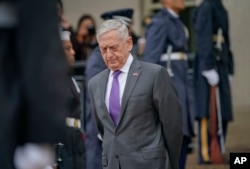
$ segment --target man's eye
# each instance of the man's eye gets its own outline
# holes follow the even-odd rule
[[[104,49],[102,47],[100,50],[102,51],[100,52],[104,52]]]
[[[113,46],[115,47],[111,47],[111,50],[116,51],[117,50],[117,46]]]

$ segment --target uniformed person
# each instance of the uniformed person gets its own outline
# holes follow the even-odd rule
[[[73,76],[71,71],[69,71],[67,79],[67,84],[68,88],[67,93],[67,103],[68,109],[65,121],[66,121],[67,131],[67,140],[64,144],[63,148],[62,149],[62,155],[61,153],[62,161],[61,168],[66,169],[82,169],[86,168],[85,165],[85,149],[81,129],[80,131],[81,125],[80,117],[81,113],[81,110],[80,105],[81,107],[80,96],[80,88],[79,88],[77,83]],[[61,39],[63,43],[63,47],[66,55],[69,66],[72,70],[75,60],[75,56],[74,58],[75,53],[73,49],[72,44],[70,40],[70,32],[68,31],[63,31],[59,34],[61,35]]]
[[[161,0],[163,7],[153,18],[151,23],[150,23],[146,32],[146,41],[144,57],[144,61],[155,63],[166,67],[177,90],[183,113],[183,134],[184,134],[181,153],[180,158],[180,169],[183,169],[185,166],[186,157],[188,152],[188,146],[191,140],[194,135],[193,126],[194,109],[192,93],[192,88],[188,78],[188,73],[187,54],[188,50],[186,29],[179,17],[178,13],[185,8],[184,4],[184,0]]]
[[[86,149],[86,156],[88,169],[102,169],[101,155],[102,151],[102,145],[101,138],[98,138],[99,136],[97,132],[97,129],[91,115],[90,111],[88,111],[88,113],[86,123],[86,133],[87,135],[85,143]],[[86,74],[87,81],[97,74],[106,69],[107,67],[103,60],[99,47],[100,46],[97,46],[92,53],[89,58],[87,62],[85,74]],[[123,9],[121,9],[105,12],[101,15],[102,20],[114,19],[119,19],[123,21],[128,27],[130,27],[132,23],[133,9],[127,8]],[[88,102],[89,104],[89,99]]]
[[[197,108],[197,112],[196,116],[199,126],[199,163],[202,164],[211,162],[210,153],[210,140],[208,134],[209,127],[208,120],[210,115],[209,112],[209,100],[210,86],[218,86],[219,89],[221,113],[222,121],[220,121],[223,131],[223,138],[225,141],[228,122],[233,120],[233,116],[231,99],[230,84],[230,80],[234,72],[233,56],[230,50],[229,29],[229,24],[227,12],[222,3],[221,0],[204,0],[196,10],[194,14],[194,25],[196,36],[197,49],[195,63],[194,86],[195,84],[195,96]],[[218,52],[218,44],[221,49],[219,56],[215,54],[216,49]]]
[[[56,13],[56,0],[50,0],[37,1],[31,0],[6,0],[0,2],[0,134],[0,164],[2,169],[27,169],[42,168],[54,162],[53,161],[50,145],[63,137],[66,107],[66,97],[64,92],[66,89],[65,81],[66,71],[66,62],[60,42],[58,31],[58,19]],[[46,23],[46,26],[40,25]]]

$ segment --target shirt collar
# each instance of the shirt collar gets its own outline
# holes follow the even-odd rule
[[[167,8],[168,12],[173,16],[177,18],[179,18],[179,16],[176,12],[169,8]]]
[[[133,57],[130,53],[129,55],[126,62],[122,68],[119,70],[124,73],[128,73],[131,65],[133,61]],[[110,75],[113,75],[113,72],[115,71],[111,70],[110,71]]]

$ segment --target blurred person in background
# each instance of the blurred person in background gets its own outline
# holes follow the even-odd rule
[[[75,57],[77,61],[80,60],[87,60],[89,56],[97,45],[96,36],[95,38],[96,32],[96,27],[94,18],[90,15],[88,14],[84,14],[83,17],[82,15],[78,21],[77,29],[75,35],[74,35],[75,40],[73,42],[73,46],[76,53]]]
[[[92,116],[90,109],[90,103],[89,99],[87,99],[87,103],[89,107],[87,111],[86,126],[86,135],[87,135],[85,143],[86,149],[86,156],[88,169],[100,169],[102,168],[101,155],[102,149],[102,145],[101,147],[102,142],[100,139],[99,134],[96,127],[94,122]],[[99,46],[97,46],[89,58],[87,62],[87,64],[85,73],[88,83],[88,80],[99,73],[107,68],[106,64],[105,64],[101,54]],[[101,14],[101,18],[104,20],[112,19],[113,18],[117,18],[123,21],[127,27],[130,27],[132,23],[133,11],[133,9],[129,8],[125,8],[123,9],[119,9],[105,12]]]
[[[145,49],[145,45],[146,41],[145,36],[145,32],[148,26],[151,22],[152,20],[152,16],[148,15],[147,17],[146,15],[143,19],[142,24],[143,30],[142,35],[138,40],[138,56],[139,58],[143,58],[144,53]]]
[[[0,83],[0,160],[1,168],[6,169],[42,169],[46,166],[54,163],[52,148],[50,145],[59,140],[64,140],[65,128],[65,119],[67,107],[65,90],[67,90],[66,81],[67,69],[65,56],[63,52],[58,32],[58,19],[56,9],[56,0],[51,0],[35,1],[31,0],[21,1],[23,0],[10,1],[5,1],[0,3]],[[46,23],[46,26],[41,26],[41,23]]]
[[[81,122],[80,118],[81,112],[80,92],[80,88],[78,87],[77,83],[72,74],[72,70],[75,60],[75,56],[74,58],[75,53],[73,49],[72,44],[70,40],[70,32],[68,31],[62,31],[60,32],[62,43],[63,41],[63,48],[71,71],[68,72],[67,83],[68,89],[66,90],[67,96],[67,105],[69,108],[65,118],[67,129],[66,128],[67,134],[67,138],[66,142],[62,142],[63,145],[61,157],[62,157],[61,169],[84,169],[86,168],[85,163],[85,149],[81,130]]]
[[[210,143],[211,141],[209,133],[211,126],[209,123],[210,115],[209,111],[210,87],[213,86],[218,86],[220,98],[221,122],[221,128],[223,131],[222,135],[218,136],[218,140],[223,139],[220,151],[223,151],[224,143],[226,138],[228,122],[233,120],[231,93],[231,79],[234,72],[234,65],[232,53],[230,49],[229,26],[228,14],[223,5],[221,0],[204,0],[196,10],[194,14],[194,25],[196,36],[196,44],[197,48],[195,62],[194,80],[195,90],[195,95],[197,110],[196,118],[198,121],[198,136],[199,164],[206,164],[211,162],[211,148]],[[221,45],[220,49],[217,48]],[[217,126],[219,126],[218,122]]]
[[[195,110],[193,96],[192,85],[188,78],[188,64],[187,60],[188,44],[187,42],[188,38],[187,30],[181,21],[178,14],[185,8],[184,0],[161,0],[163,7],[153,18],[151,23],[150,23],[146,32],[146,42],[144,56],[145,61],[161,65],[167,68],[168,72],[175,87],[176,87],[180,103],[182,107],[183,117],[183,133],[184,137],[183,137],[181,153],[180,157],[179,164],[180,169],[184,169],[188,152],[188,146],[190,143],[193,136],[194,138],[194,118]]]

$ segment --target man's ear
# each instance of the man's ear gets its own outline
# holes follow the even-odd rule
[[[133,47],[133,41],[131,36],[130,35],[127,39],[127,47],[128,51],[131,51]]]

